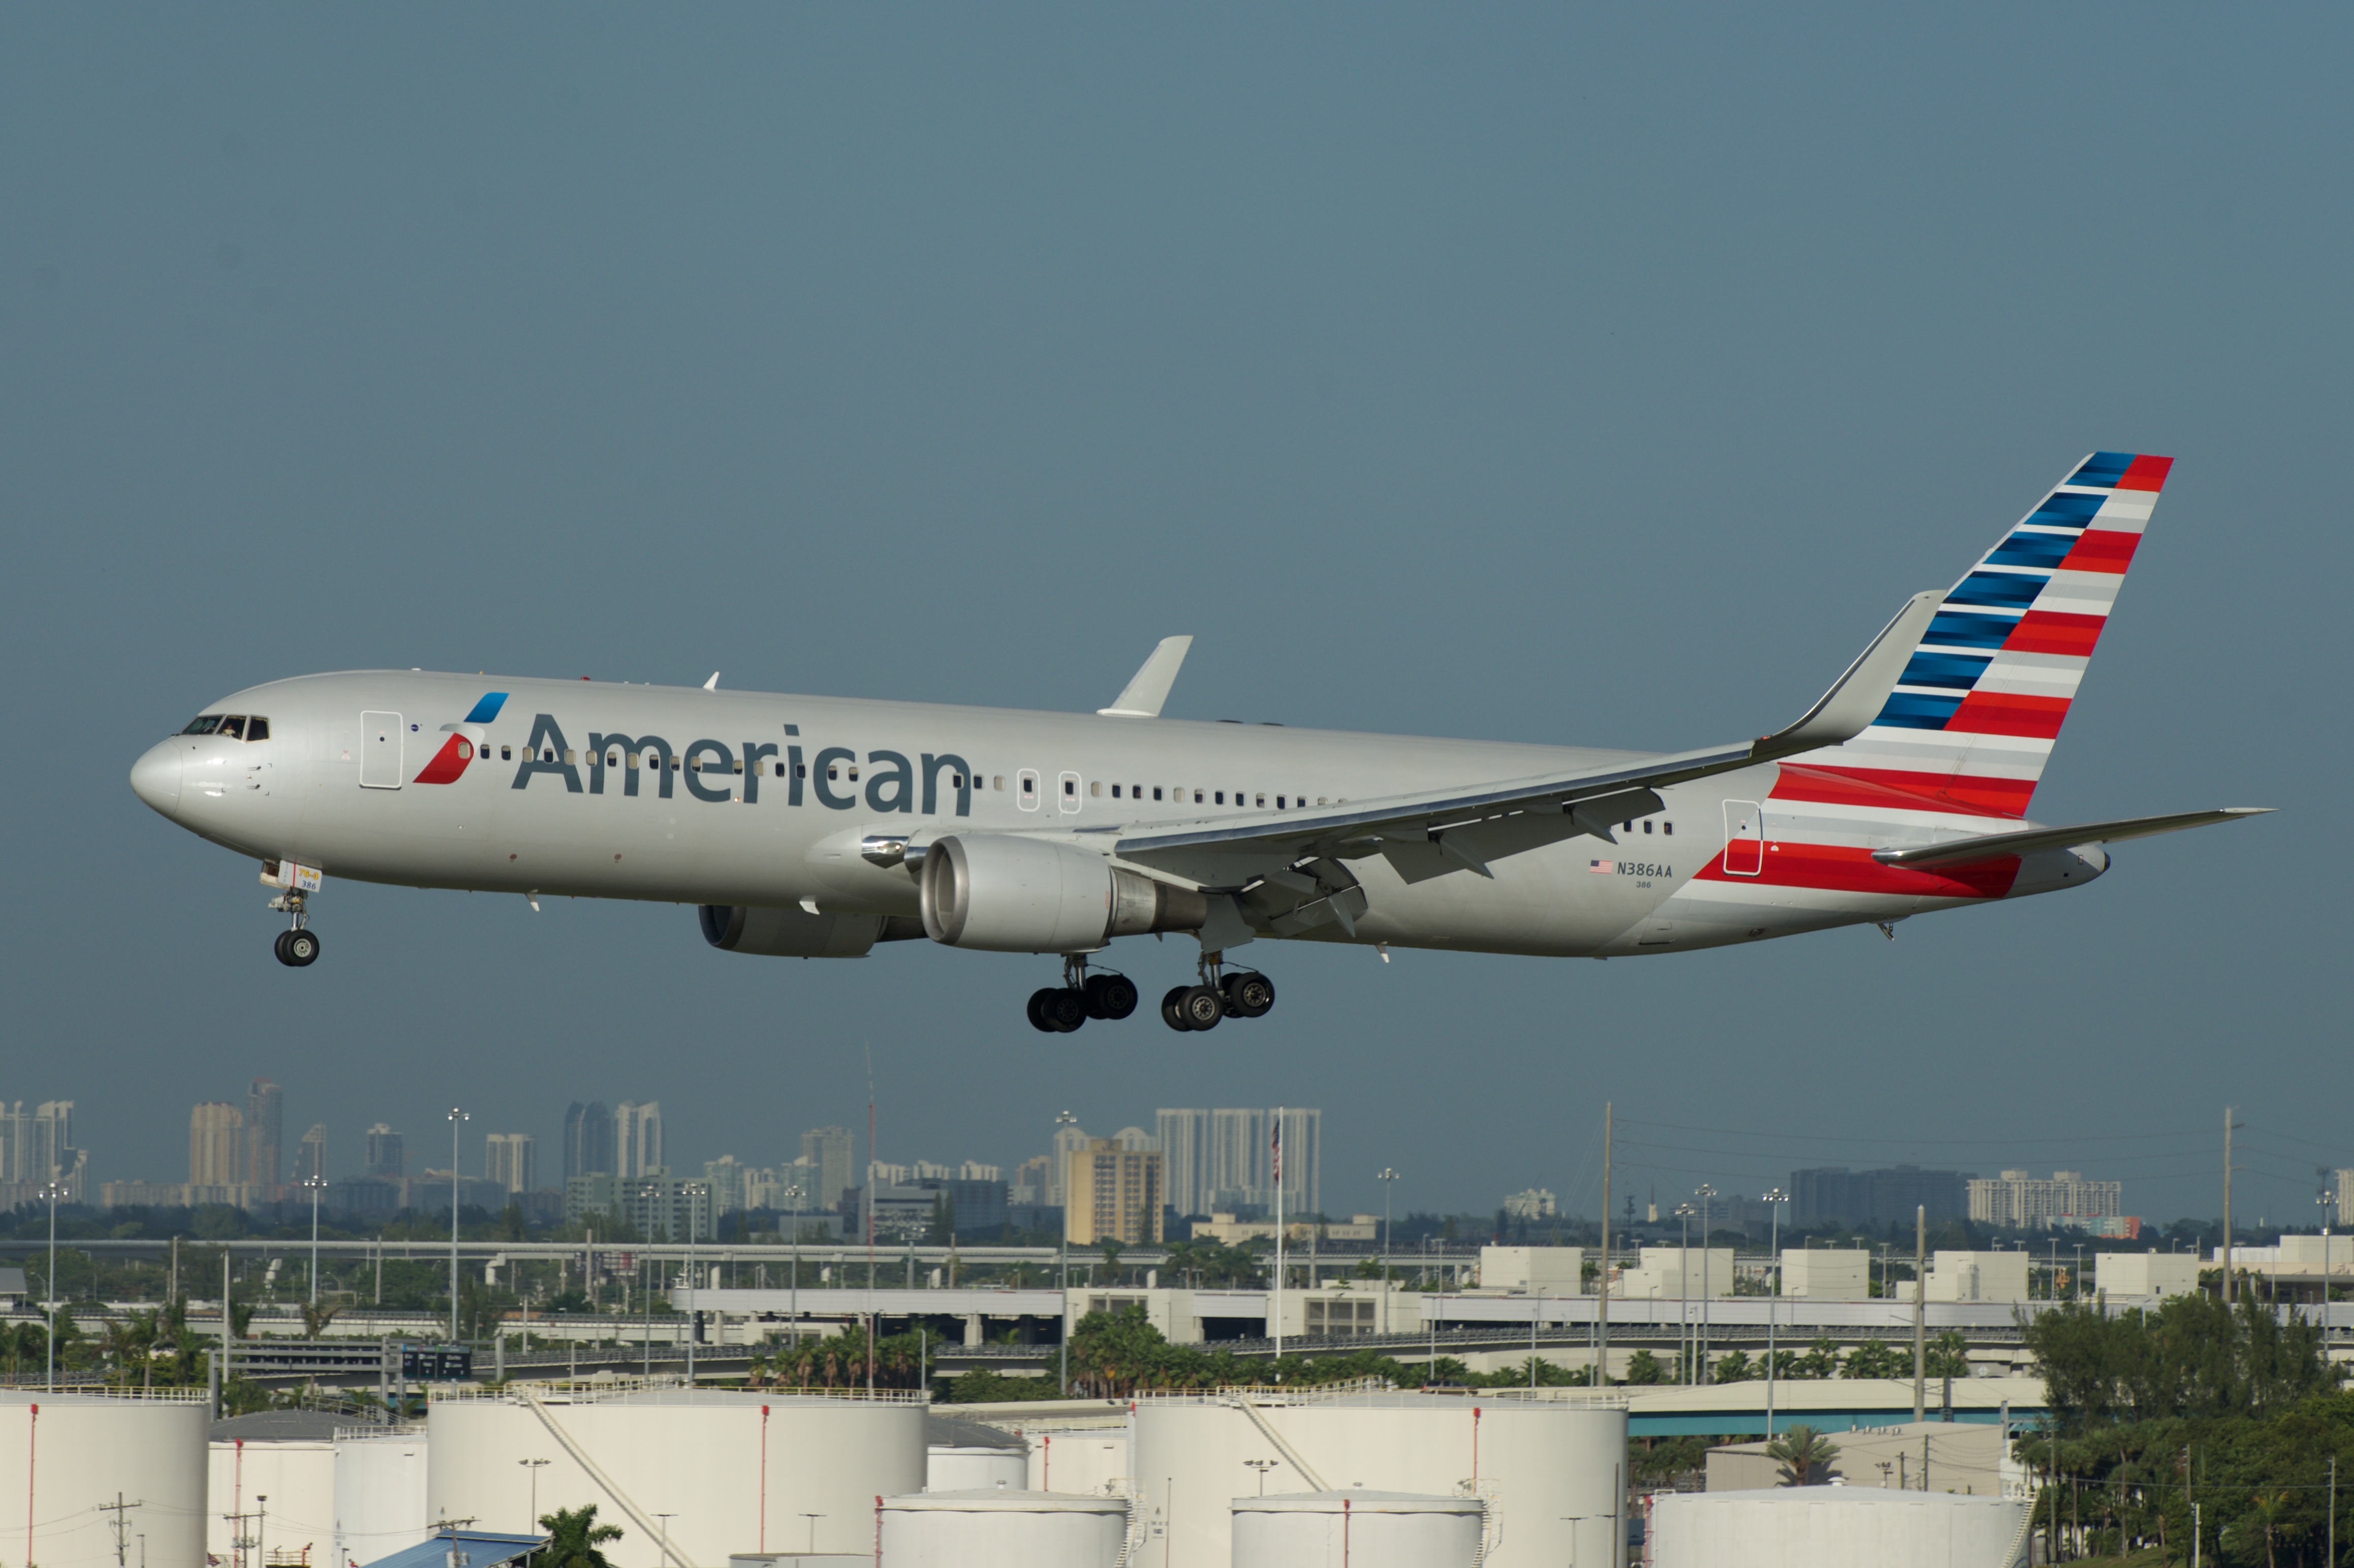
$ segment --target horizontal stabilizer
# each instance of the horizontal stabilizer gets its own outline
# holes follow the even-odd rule
[[[1909,867],[1925,867],[1975,861],[2050,848],[2110,842],[2160,834],[2271,812],[2272,808],[2226,808],[2215,810],[1970,837],[1914,848],[1875,851],[1872,859],[1882,864]]]
[[[1189,634],[1162,639],[1111,705],[1097,711],[1100,716],[1158,717],[1193,640]]]

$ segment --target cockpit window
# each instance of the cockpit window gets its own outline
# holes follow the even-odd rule
[[[248,743],[264,741],[270,738],[269,720],[264,716],[255,715],[249,717],[247,722],[245,737]]]
[[[192,720],[182,733],[190,736],[201,736],[214,734],[221,726],[221,715],[201,715]]]
[[[227,738],[243,739],[246,721],[244,715],[228,715],[221,720],[217,733]]]

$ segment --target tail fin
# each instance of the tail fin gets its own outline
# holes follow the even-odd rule
[[[2165,457],[2098,451],[2086,459],[1947,593],[1879,716],[1861,734],[1838,747],[1819,749],[1784,762],[1776,798],[1945,810],[1975,816],[2023,817],[2173,460]]]

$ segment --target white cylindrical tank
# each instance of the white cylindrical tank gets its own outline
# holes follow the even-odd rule
[[[307,1552],[306,1561],[315,1563],[341,1563],[328,1555],[335,1544],[335,1449],[331,1436],[284,1438],[214,1437],[209,1446],[206,1545],[208,1554],[226,1563],[237,1555],[233,1538],[242,1534],[259,1543],[245,1555],[285,1550]]]
[[[1852,1487],[1829,1486],[1661,1496],[1653,1506],[1647,1532],[1656,1568],[2011,1568],[2024,1552],[2028,1503],[2024,1499]]]
[[[1129,1508],[1125,1499],[989,1489],[957,1492],[932,1492],[883,1499],[879,1561],[890,1568],[1116,1568],[1129,1525]]]
[[[159,1567],[201,1564],[205,1552],[208,1411],[203,1396],[113,1396],[0,1390],[0,1559],[53,1568],[116,1568],[119,1518],[126,1539],[144,1534],[150,1563]],[[118,1500],[140,1505],[119,1515],[111,1508]]]
[[[1175,1557],[1201,1568],[1222,1568],[1230,1562],[1233,1527],[1228,1506],[1259,1461],[1268,1492],[1364,1489],[1416,1495],[1476,1497],[1486,1505],[1486,1568],[1552,1568],[1564,1562],[1608,1564],[1623,1493],[1627,1421],[1625,1407],[1604,1399],[1569,1401],[1380,1393],[1285,1398],[1140,1399],[1132,1421],[1131,1476],[1142,1506],[1164,1511]]]
[[[428,1510],[428,1446],[426,1432],[418,1428],[345,1429],[334,1438],[334,1553],[327,1568],[369,1563],[429,1537],[434,1516]]]
[[[429,1412],[428,1518],[472,1519],[482,1530],[521,1532],[533,1529],[532,1476],[536,1475],[536,1511],[595,1504],[599,1522],[620,1526],[626,1535],[602,1550],[616,1568],[654,1568],[667,1563],[716,1563],[735,1552],[808,1550],[813,1521],[817,1552],[873,1552],[876,1497],[918,1491],[926,1472],[925,1406],[910,1395],[849,1398],[800,1393],[658,1388],[469,1393],[433,1400]]]
[[[1130,1434],[1125,1426],[1028,1430],[1027,1481],[1029,1490],[1066,1494],[1101,1494],[1125,1488],[1129,1475]]]
[[[927,1420],[928,1455],[925,1491],[935,1492],[994,1489],[1001,1487],[1021,1491],[1029,1486],[1028,1442],[1014,1434],[980,1423],[951,1418],[934,1413]]]
[[[1232,1501],[1232,1554],[1235,1568],[1465,1568],[1477,1560],[1484,1521],[1484,1505],[1479,1498],[1424,1496],[1354,1489],[1236,1499]]]

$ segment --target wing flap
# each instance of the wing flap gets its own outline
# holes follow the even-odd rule
[[[1872,858],[1882,864],[1919,868],[1969,862],[2050,848],[2072,848],[2081,844],[2111,842],[2172,832],[2271,812],[2271,808],[2226,808],[2214,810],[1977,836],[1914,848],[1885,849],[1874,852]]]

